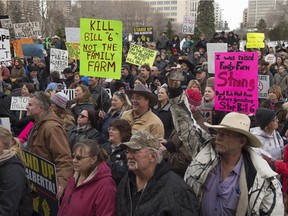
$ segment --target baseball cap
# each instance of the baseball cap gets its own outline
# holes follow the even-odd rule
[[[120,145],[134,150],[139,150],[145,147],[150,147],[155,149],[159,149],[160,145],[157,137],[151,134],[147,131],[138,131],[131,137],[130,141],[124,143]]]

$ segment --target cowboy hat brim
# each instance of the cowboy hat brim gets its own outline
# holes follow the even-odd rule
[[[248,131],[237,128],[233,128],[233,127],[221,124],[219,125],[212,125],[206,122],[203,124],[209,128],[216,129],[224,129],[239,133],[244,135],[248,138],[249,144],[252,147],[261,147],[262,145],[262,144],[257,137]]]
[[[158,98],[153,93],[144,91],[130,90],[126,90],[126,93],[129,97],[130,99],[131,97],[134,93],[137,94],[141,95],[149,99],[149,106],[154,106],[158,104]]]
[[[179,59],[178,62],[181,66],[182,63],[188,64],[186,65],[188,66],[190,71],[193,71],[194,69],[194,65],[189,61],[185,59]]]

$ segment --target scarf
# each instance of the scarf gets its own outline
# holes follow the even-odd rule
[[[213,110],[214,108],[214,98],[212,101],[208,102],[205,101],[204,97],[202,97],[202,99],[200,109],[203,110]]]

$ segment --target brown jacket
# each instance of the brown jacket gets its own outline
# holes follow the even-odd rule
[[[65,187],[68,181],[69,177],[72,173],[73,167],[70,148],[68,142],[66,133],[63,127],[62,128],[63,122],[54,114],[49,112],[40,122],[35,125],[35,129],[32,128],[31,134],[28,139],[29,150],[33,153],[55,164],[57,176],[57,181],[59,186]]]
[[[130,124],[132,128],[132,134],[136,133],[138,131],[147,131],[154,135],[155,136],[160,137],[164,137],[164,127],[162,122],[157,115],[155,115],[149,108],[149,111],[145,113],[145,114],[138,118],[134,119],[133,114],[133,110],[131,110],[124,112],[121,118],[127,120]]]

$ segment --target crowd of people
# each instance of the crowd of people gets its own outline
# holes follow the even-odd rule
[[[177,35],[170,39],[164,31],[156,42],[144,44],[149,48],[158,51],[153,66],[146,64],[139,66],[129,64],[125,61],[129,48],[129,44],[123,48],[123,60],[121,70],[121,79],[109,81],[101,78],[82,76],[79,70],[80,60],[69,59],[69,67],[61,71],[49,71],[49,47],[43,51],[44,59],[35,56],[30,59],[14,58],[10,67],[2,65],[0,69],[0,117],[9,117],[11,124],[11,132],[0,125],[0,198],[0,215],[20,215],[21,211],[31,215],[32,203],[29,197],[29,182],[25,174],[25,162],[20,151],[25,149],[55,164],[58,184],[56,196],[60,203],[58,215],[101,215],[105,216],[114,215],[150,215],[284,215],[288,210],[287,194],[288,190],[288,150],[286,146],[288,135],[288,90],[288,57],[285,47],[280,46],[254,50],[244,50],[258,52],[259,75],[269,75],[270,79],[268,98],[259,100],[259,107],[254,115],[215,110],[215,97],[214,74],[208,72],[207,43],[227,43],[227,52],[239,52],[239,38],[232,32],[215,33],[211,41],[205,40],[205,35],[201,34],[199,39],[193,39],[190,34],[182,39]],[[9,109],[13,96],[30,97],[25,111],[13,111]],[[50,47],[65,48],[60,42],[59,37],[55,37]],[[71,99],[61,90],[75,89],[75,97]],[[275,56],[275,63],[266,62],[264,57],[269,54]],[[181,80],[172,76],[180,74]],[[24,130],[27,136],[20,137]]]

